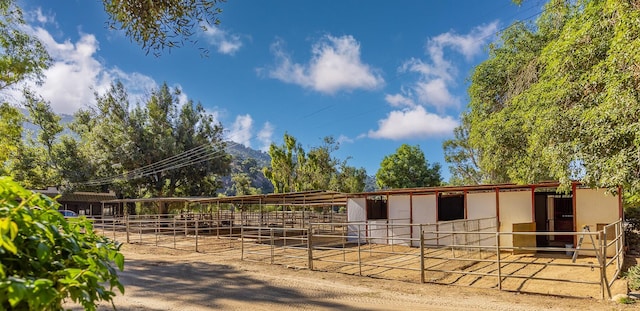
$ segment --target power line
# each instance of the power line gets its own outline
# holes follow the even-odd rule
[[[150,176],[159,173],[184,167],[189,166],[216,159],[224,156],[223,151],[229,148],[240,144],[230,141],[228,146],[224,149],[220,149],[213,151],[207,150],[212,144],[204,144],[186,151],[124,173],[92,180],[81,183],[74,183],[74,185],[95,186],[108,184],[112,183],[116,180],[122,180],[126,181]],[[489,35],[475,39],[483,42],[486,38],[494,36],[514,26],[515,22],[511,25],[504,27]],[[330,105],[312,112],[302,117],[302,119],[306,119],[331,108],[336,105]],[[526,21],[531,19],[558,5],[556,5],[545,8],[538,12],[527,17],[522,21]],[[396,80],[400,76],[408,73],[403,73],[390,80]],[[530,10],[536,6],[531,6],[524,11]],[[373,112],[369,109],[368,113]],[[257,137],[253,136],[252,139]]]
[[[117,180],[121,180],[126,181],[146,177],[159,173],[180,168],[197,164],[204,162],[214,160],[226,156],[226,150],[239,144],[232,141],[231,140],[225,148],[212,151],[207,150],[212,144],[204,144],[181,153],[164,159],[127,172],[106,177],[73,184],[79,186],[96,186],[110,184]]]

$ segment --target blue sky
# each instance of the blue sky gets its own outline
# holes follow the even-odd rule
[[[51,105],[56,112],[70,114],[94,102],[93,91],[104,92],[115,79],[123,82],[134,99],[141,99],[152,89],[163,83],[182,89],[184,97],[202,103],[223,125],[229,139],[256,149],[267,150],[271,141],[281,145],[285,131],[297,138],[305,148],[320,145],[323,137],[332,135],[342,143],[336,155],[342,159],[350,157],[349,165],[366,168],[369,175],[375,174],[384,156],[392,153],[403,143],[420,146],[430,163],[441,162],[445,181],[450,176],[442,149],[442,141],[449,138],[467,104],[468,77],[473,67],[487,58],[487,45],[496,40],[496,34],[516,20],[532,20],[541,11],[544,1],[530,0],[519,7],[508,0],[492,1],[458,0],[436,1],[377,1],[231,0],[222,4],[221,25],[198,35],[199,45],[163,51],[160,57],[148,55],[120,31],[106,30],[106,18],[101,1],[95,0],[20,1],[27,14],[30,30],[42,40],[55,60],[43,85],[35,88]],[[209,58],[202,57],[198,47],[210,49]]]

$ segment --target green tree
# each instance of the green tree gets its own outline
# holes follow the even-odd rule
[[[24,186],[32,189],[50,186],[64,186],[67,190],[72,191],[68,187],[71,183],[81,181],[91,177],[91,170],[86,164],[86,157],[78,149],[77,141],[68,134],[62,135],[64,127],[60,122],[61,118],[53,112],[49,103],[45,101],[40,97],[25,89],[24,95],[25,99],[23,105],[29,114],[26,120],[33,124],[37,129],[37,133],[26,133],[25,141],[15,141],[15,149],[10,160],[6,161],[7,167],[6,173],[10,175]]]
[[[338,150],[339,146],[333,137],[329,136],[322,139],[322,145],[310,148],[308,152],[301,152],[302,157],[298,157],[300,165],[298,177],[301,190],[330,190],[332,181],[336,180],[338,160],[332,156],[332,152]]]
[[[234,156],[231,163],[231,176],[224,179],[226,180],[225,185],[226,190],[225,195],[229,196],[245,194],[250,194],[269,193],[273,191],[273,187],[270,181],[265,177],[261,167],[256,159],[240,155],[238,156]]]
[[[261,193],[260,189],[256,188],[252,186],[252,181],[249,175],[245,173],[235,173],[230,177],[233,183],[232,188],[234,195],[248,195],[257,194]]]
[[[346,160],[340,164],[340,168],[335,179],[335,186],[333,186],[331,190],[335,190],[340,192],[351,193],[357,193],[362,192],[365,190],[367,175],[365,168],[358,168],[346,165]]]
[[[469,119],[466,113],[462,113],[461,118],[461,125],[454,129],[454,138],[444,141],[443,145],[445,161],[450,164],[449,169],[452,174],[448,184],[455,185],[470,185],[488,183],[505,183],[509,181],[506,171],[503,167],[497,167],[493,170],[482,170],[479,164],[482,158],[482,148],[472,146],[469,140],[470,124]]]
[[[21,8],[17,6],[14,0],[0,0],[0,91],[1,91],[26,79],[31,79],[37,82],[41,82],[43,71],[51,65],[51,58],[42,44],[36,37],[30,35],[24,31],[25,22]]]
[[[593,0],[571,1],[552,0],[546,5],[543,13],[533,26],[519,23],[507,28],[500,43],[490,47],[490,58],[475,69],[471,78],[469,111],[469,132],[467,143],[475,150],[481,150],[480,169],[485,173],[504,171],[509,180],[520,183],[529,183],[547,179],[560,180],[567,188],[572,180],[579,179],[590,185],[615,188],[618,184],[633,192],[640,190],[640,123],[637,117],[640,113],[640,76],[637,65],[640,61],[640,9],[631,1],[597,1]]]
[[[273,184],[275,193],[283,193],[303,190],[296,185],[296,180],[298,177],[300,160],[304,161],[304,151],[301,146],[294,137],[285,133],[284,136],[284,144],[279,146],[274,143],[271,144],[268,152],[271,158],[271,166],[264,169],[264,174]]]
[[[28,112],[27,120],[38,128],[37,134],[29,133],[26,136],[26,142],[21,142],[10,163],[9,170],[14,179],[23,185],[30,188],[45,188],[48,186],[59,186],[62,178],[59,171],[53,154],[58,135],[62,132],[63,128],[60,124],[60,117],[55,114],[48,103],[28,90],[25,90],[24,95],[25,97],[24,106]]]
[[[99,301],[111,301],[115,295],[114,288],[124,294],[124,288],[120,282],[114,264],[122,271],[125,257],[119,252],[119,244],[95,233],[90,221],[84,218],[67,221],[57,210],[59,206],[55,201],[43,195],[26,190],[6,176],[0,178],[0,310],[62,310],[63,301],[69,299],[80,304],[87,310],[95,310]]]
[[[376,174],[376,179],[377,183],[380,188],[409,188],[418,187],[437,186],[441,184],[440,163],[429,164],[419,146],[411,146],[406,144],[402,144],[395,153],[384,157],[381,163],[381,167]]]
[[[307,153],[294,137],[285,133],[284,138],[284,144],[280,146],[272,143],[269,152],[271,159],[271,167],[264,168],[264,175],[271,180],[276,193],[313,190],[329,190],[351,192],[360,192],[364,187],[366,172],[363,168],[357,169],[346,164],[348,159],[342,162],[331,154],[339,149],[339,145],[333,137],[324,137],[322,146],[312,147]]]
[[[128,0],[103,0],[105,10],[109,16],[109,23],[110,28],[122,29],[131,40],[141,45],[147,53],[152,50],[157,54],[165,48],[182,46],[184,41],[195,43],[198,41],[193,38],[197,30],[205,29],[219,24],[218,15],[223,11],[218,6],[218,0],[186,0],[150,1]]]
[[[16,153],[22,142],[21,140],[22,130],[23,114],[16,108],[11,106],[7,103],[0,103],[0,175],[4,175],[8,174],[8,170],[7,166],[9,160],[14,158]]]
[[[115,83],[107,93],[97,97],[97,108],[93,110],[81,110],[76,115],[77,121],[72,127],[81,138],[79,150],[88,154],[87,158],[91,159],[97,179],[93,182],[78,184],[91,187],[110,183],[120,195],[128,197],[139,196],[183,196],[212,195],[220,186],[219,176],[228,174],[230,158],[225,151],[225,143],[222,138],[222,126],[214,121],[213,115],[207,114],[201,104],[195,104],[191,101],[182,104],[178,101],[179,89],[173,93],[166,84],[153,91],[143,106],[130,107],[127,93],[122,83]]]

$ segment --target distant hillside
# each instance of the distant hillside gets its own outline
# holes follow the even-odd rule
[[[271,166],[271,157],[266,153],[261,151],[246,147],[242,145],[229,142],[226,150],[232,157],[231,170],[231,174],[245,174],[250,178],[252,187],[260,189],[262,193],[273,193],[273,186],[270,180],[265,177],[263,173],[263,168]],[[230,176],[222,177],[223,186],[220,191],[226,195],[232,196],[237,194]]]
[[[235,158],[251,158],[255,159],[260,167],[267,167],[271,165],[271,159],[268,153],[250,148],[240,144],[232,143],[228,143],[227,149],[225,150]]]
[[[20,108],[21,113],[25,116],[26,120],[22,124],[24,130],[23,135],[30,133],[35,136],[33,136],[34,139],[38,132],[39,132],[39,128],[34,124],[28,121],[29,114],[28,109]],[[73,133],[66,127],[74,121],[74,116],[66,114],[58,114],[58,116],[62,118],[60,122],[64,127],[62,134],[68,134],[73,135]],[[24,135],[23,138],[27,138]]]

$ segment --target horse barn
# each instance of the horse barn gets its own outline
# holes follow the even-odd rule
[[[116,196],[114,192],[65,192],[61,191],[55,187],[49,187],[46,189],[35,189],[34,191],[45,195],[52,198],[56,198],[56,200],[60,205],[60,209],[72,211],[80,215],[84,215],[94,217],[113,214],[112,205],[114,204],[106,204],[100,203],[109,200],[115,200]]]
[[[93,227],[122,242],[144,244],[215,254],[221,251],[237,251],[239,259],[280,265],[292,268],[335,272],[418,283],[430,283],[488,288],[510,291],[569,296],[610,298],[623,282],[616,282],[623,265],[625,248],[620,189],[614,194],[572,182],[568,192],[558,192],[559,183],[549,182],[529,185],[502,184],[457,187],[453,186],[387,190],[350,194],[328,191],[318,191],[221,197],[152,198],[107,200],[102,204],[117,204],[116,210],[125,213],[96,219]]]
[[[413,227],[399,226],[390,231],[377,229],[388,224],[434,224],[459,220],[495,219],[497,232],[576,232],[586,230],[600,231],[607,225],[615,222],[623,217],[622,201],[620,196],[607,193],[606,189],[598,189],[585,187],[573,182],[570,193],[557,193],[558,183],[543,183],[531,185],[483,185],[479,186],[397,189],[349,195],[347,209],[349,222],[357,222],[368,221],[370,225],[362,234],[375,238],[386,239],[395,235],[407,235],[418,239],[420,232],[412,231]],[[503,246],[539,247],[575,245],[578,236],[556,234],[552,235],[522,236],[504,235],[499,243]]]

